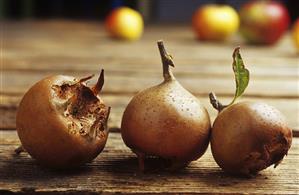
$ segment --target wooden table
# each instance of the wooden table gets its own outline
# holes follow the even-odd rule
[[[299,97],[299,60],[292,46],[290,36],[286,35],[280,43],[272,47],[249,46],[242,43],[238,37],[222,44],[195,41],[192,33],[188,26],[148,26],[142,39],[137,42],[127,42],[111,40],[107,36],[101,23],[65,21],[23,21],[21,22],[1,22],[1,43],[0,138],[0,194],[21,193],[49,193],[68,194],[127,193],[188,193],[211,194],[299,194],[299,137]],[[210,91],[215,91],[223,102],[229,102],[233,95],[235,89],[231,66],[232,60],[231,56],[234,47],[241,44],[241,53],[246,64],[251,73],[251,80],[246,93],[241,100],[263,101],[278,108],[285,115],[294,133],[293,144],[288,156],[284,160],[275,170],[272,166],[253,178],[238,178],[227,175],[221,171],[212,158],[210,150],[199,160],[190,164],[187,168],[175,173],[171,173],[155,169],[142,174],[138,171],[136,158],[129,149],[125,147],[119,134],[119,129],[122,113],[125,107],[134,94],[140,90],[158,83],[162,80],[161,65],[156,43],[158,39],[163,39],[168,50],[174,57],[176,65],[174,73],[178,80],[201,100],[208,110],[213,121],[217,113],[210,105],[207,96]],[[15,116],[19,101],[28,88],[37,81],[47,75],[65,74],[79,77],[98,73],[101,68],[105,69],[106,82],[104,88],[103,98],[112,108],[109,124],[111,131],[105,150],[91,163],[72,171],[56,172],[40,167],[25,152],[19,156],[14,155],[14,150],[20,144],[15,129]]]

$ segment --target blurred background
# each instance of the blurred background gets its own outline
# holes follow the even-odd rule
[[[224,104],[228,104],[234,97],[236,89],[232,64],[232,55],[235,48],[240,45],[245,66],[250,72],[250,82],[240,101],[263,102],[275,107],[282,112],[293,132],[294,142],[297,146],[292,146],[289,158],[291,163],[282,164],[283,168],[274,173],[278,180],[266,180],[268,192],[256,187],[261,180],[250,180],[254,183],[240,181],[227,185],[227,177],[223,177],[225,185],[216,184],[215,189],[231,189],[233,194],[238,193],[254,194],[258,193],[271,194],[271,190],[298,189],[298,183],[294,175],[298,155],[299,131],[299,0],[262,0],[258,1],[248,0],[228,0],[224,1],[200,0],[49,0],[0,0],[0,124],[0,144],[4,149],[2,161],[0,152],[0,178],[3,171],[8,187],[7,191],[16,187],[28,187],[27,179],[33,176],[30,187],[38,192],[46,192],[50,186],[58,185],[56,178],[51,181],[36,169],[33,175],[28,157],[10,161],[11,152],[18,142],[16,132],[16,114],[23,96],[35,83],[51,75],[67,75],[79,78],[85,78],[90,75],[98,75],[101,69],[105,69],[105,83],[100,95],[104,102],[112,108],[109,118],[108,125],[112,131],[119,132],[124,110],[134,95],[140,91],[158,84],[163,80],[160,55],[156,42],[162,39],[167,50],[174,58],[175,68],[171,68],[180,84],[198,98],[207,110],[213,122],[219,113],[211,106],[208,96],[209,92],[215,92],[219,100]],[[115,181],[122,177],[124,172],[119,175],[106,171],[109,175],[107,186],[119,187],[120,183]],[[1,139],[1,132],[11,130],[15,140]],[[137,189],[127,187],[127,183],[136,185],[131,176],[122,180],[127,189]],[[203,167],[201,172],[204,176],[208,175],[207,170],[214,174],[214,169]],[[242,192],[236,192],[235,186],[243,183]],[[204,188],[215,185],[206,183],[215,180],[211,179],[203,183]],[[98,81],[96,76],[89,81],[90,86]],[[194,186],[203,185],[195,178]],[[21,169],[23,174],[10,174]],[[73,183],[62,182],[66,186],[74,186]],[[164,178],[155,182],[165,184]],[[177,189],[184,189],[188,185],[184,184]],[[124,152],[117,145],[117,151]],[[63,180],[69,177],[57,176]],[[130,161],[119,161],[123,164]],[[74,190],[62,187],[63,190]],[[38,188],[46,185],[46,189]],[[2,169],[1,164],[7,164]],[[101,172],[100,166],[96,170]],[[104,169],[111,166],[104,165]],[[93,185],[99,190],[98,185]],[[126,154],[120,156],[126,158]],[[185,177],[179,177],[183,181]],[[175,184],[171,183],[171,189]],[[225,191],[217,191],[221,194]]]
[[[219,1],[208,0],[131,0],[69,0],[0,0],[0,17],[3,19],[21,19],[36,18],[51,19],[60,18],[75,19],[98,20],[102,21],[109,13],[113,9],[120,6],[127,6],[137,10],[143,15],[145,22],[153,23],[160,22],[185,23],[190,23],[190,19],[195,10],[200,6],[207,3],[228,4],[238,10],[248,0],[217,0]],[[292,22],[299,16],[299,1],[293,0],[285,0],[280,2],[285,5],[289,12]]]
[[[62,74],[75,76],[79,78],[92,74],[97,74],[100,68],[105,69],[105,76],[104,99],[113,109],[110,119],[110,127],[119,127],[123,111],[133,94],[143,89],[161,82],[161,64],[156,45],[156,41],[160,39],[164,40],[168,52],[174,56],[176,65],[174,72],[177,78],[185,88],[200,98],[208,109],[213,120],[218,113],[212,108],[207,97],[209,92],[214,91],[227,104],[235,94],[235,83],[231,66],[232,62],[231,56],[235,46],[241,46],[242,55],[251,75],[250,83],[244,95],[245,99],[255,101],[265,101],[281,110],[287,117],[292,129],[299,130],[299,1],[293,0],[276,1],[228,0],[224,1],[200,0],[57,0],[0,0],[1,61],[0,111],[5,112],[0,123],[0,129],[15,129],[15,115],[20,99],[29,88],[36,82],[49,75]],[[91,83],[95,82],[96,78],[92,78]]]

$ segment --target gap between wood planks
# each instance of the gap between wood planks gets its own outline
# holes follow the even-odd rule
[[[46,169],[38,165],[26,152],[18,156],[14,155],[14,150],[20,143],[15,131],[0,131],[0,193],[39,194],[61,193],[62,194],[79,194],[86,191],[89,193],[106,193],[110,194],[117,193],[144,194],[142,193],[165,194],[186,194],[184,193],[214,194],[296,194],[299,189],[298,180],[298,170],[299,138],[294,138],[289,153],[275,170],[272,166],[261,172],[255,177],[249,178],[240,178],[231,176],[226,174],[218,167],[213,158],[209,148],[199,160],[193,162],[187,167],[179,171],[170,173],[159,169],[161,166],[158,161],[153,160],[146,161],[146,165],[151,168],[145,173],[138,172],[138,164],[136,156],[125,146],[119,133],[110,133],[106,146],[102,153],[93,161],[75,170],[63,171],[55,171]]]
[[[287,117],[287,121],[293,130],[294,136],[299,136],[299,111],[299,99],[292,99],[270,98],[266,98],[246,97],[246,96],[239,99],[239,101],[262,101],[267,103],[277,108]],[[111,127],[113,131],[117,131],[120,126],[121,122],[122,114],[125,108],[134,94],[117,94],[119,95],[103,93],[105,94],[100,95],[106,104],[112,107],[112,111],[109,118],[109,127]],[[8,129],[15,130],[15,118],[18,105],[22,97],[22,94],[15,96],[9,96],[2,94],[0,97],[0,109],[2,117],[0,119],[0,129]],[[213,109],[209,102],[207,95],[205,96],[197,96],[198,98],[203,104],[207,109],[211,117],[211,121],[213,121],[217,115],[216,109]],[[219,100],[223,102],[223,103],[227,103],[231,100],[231,96],[218,96]]]
[[[84,74],[88,75],[89,74],[96,73],[100,70],[90,69],[91,70],[81,69],[83,70],[78,69],[74,71],[74,69],[67,69],[59,70],[55,69],[51,70],[45,69],[36,69],[26,68],[24,69],[2,69],[2,71],[11,72],[18,71],[16,72],[29,73],[43,73],[51,75],[56,74],[60,74],[71,75],[76,74],[80,71],[80,74]],[[220,77],[225,78],[229,78],[233,80],[233,75],[229,73],[217,72],[214,73],[210,72],[203,72],[199,73],[195,72],[180,71],[175,73],[175,76],[181,77],[181,78],[185,77],[192,78],[204,77],[209,78],[216,78]],[[149,75],[147,74],[154,75],[160,75],[162,71],[156,70],[158,71],[145,71],[141,72],[137,70],[136,71],[126,70],[111,70],[104,68],[103,68],[111,74],[116,75],[127,75],[142,74]],[[277,79],[298,80],[299,73],[298,76],[295,71],[294,74],[290,75],[271,75],[267,74],[263,75],[259,74],[260,75],[253,75],[252,78],[253,79],[270,80]]]
[[[161,75],[156,74],[152,75],[145,75],[141,72],[131,75],[114,75],[106,72],[105,77],[106,83],[105,81],[104,91],[111,93],[135,93],[143,89],[161,82]],[[291,79],[285,79],[279,80],[274,78],[270,80],[265,80],[257,79],[250,82],[245,94],[256,96],[271,96],[293,98],[299,98],[298,90],[299,84],[297,80]],[[235,86],[234,80],[229,78],[194,77],[182,77],[178,76],[177,79],[185,88],[195,94],[207,94],[212,91],[216,92],[218,94],[234,94]],[[13,93],[25,93],[25,91],[37,81],[49,75],[37,72],[25,74],[20,72],[2,71],[2,88],[0,93],[10,94]],[[87,74],[77,73],[74,75],[78,78],[86,76]],[[90,79],[90,83],[95,83],[96,77]]]

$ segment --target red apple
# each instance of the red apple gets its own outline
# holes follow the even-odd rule
[[[249,43],[258,44],[273,44],[277,42],[288,28],[290,22],[290,18],[287,9],[281,3],[273,1],[258,1],[254,0],[256,1],[251,1],[243,5],[240,11],[240,15],[241,25],[240,29],[241,33],[244,37]]]

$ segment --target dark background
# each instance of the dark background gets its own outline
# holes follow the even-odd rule
[[[45,19],[58,18],[77,19],[96,20],[100,21],[104,19],[111,10],[116,7],[125,5],[140,11],[144,16],[146,22],[189,22],[193,12],[202,4],[211,3],[226,3],[231,5],[237,9],[248,0],[221,0],[216,1],[210,0],[132,0],[0,0],[0,18],[5,19],[20,19],[36,18]],[[299,15],[299,1],[295,0],[285,0],[281,2],[287,7],[293,22]]]

